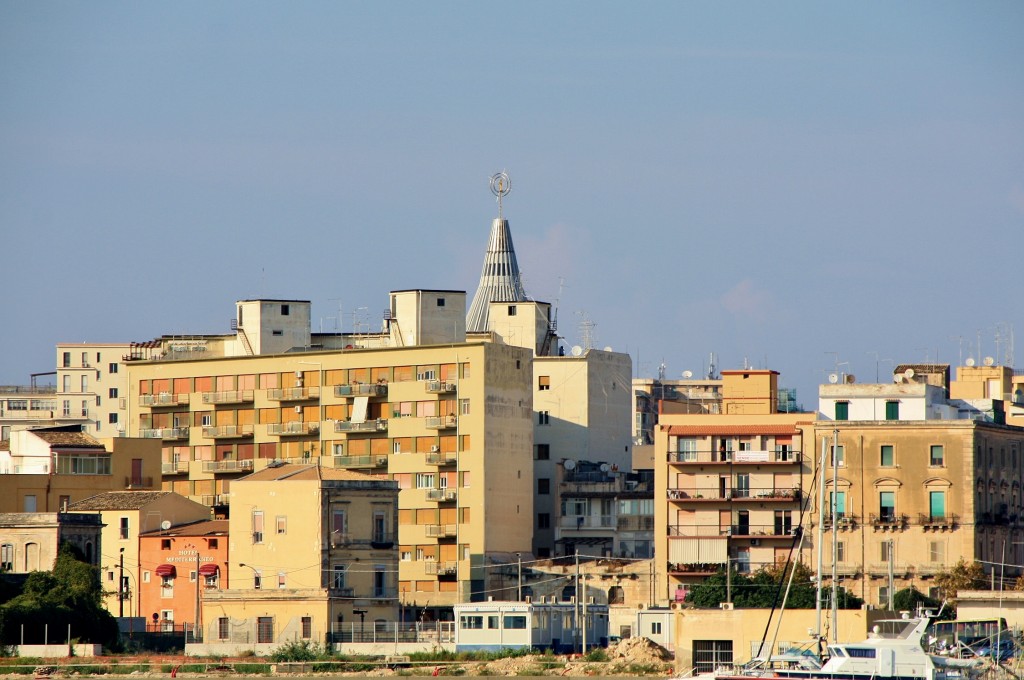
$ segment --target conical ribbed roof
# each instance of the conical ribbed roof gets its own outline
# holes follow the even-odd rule
[[[466,328],[467,332],[483,332],[489,330],[488,321],[490,302],[519,302],[528,300],[522,284],[508,221],[504,219],[498,218],[493,221],[479,285],[468,312]]]

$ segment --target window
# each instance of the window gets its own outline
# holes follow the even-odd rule
[[[284,331],[275,329],[276,330],[272,330],[272,336],[283,336],[283,332]]]
[[[537,529],[546,529],[550,528],[550,513],[538,513],[537,518]]]
[[[508,308],[508,316],[516,316],[517,312],[517,308],[513,305],[509,305]]]
[[[495,615],[491,615],[487,617],[487,628],[492,630],[499,629],[499,616]]]
[[[219,617],[218,620],[218,640],[227,640],[229,637],[229,618],[225,617]]]
[[[12,399],[7,401],[7,406],[8,410],[13,411],[28,411],[28,400],[16,400]]]
[[[412,554],[410,550],[403,549],[400,553],[400,560],[404,562],[408,562],[412,560]]]
[[[538,478],[538,484],[537,491],[538,495],[546,495],[550,494],[550,479],[546,478]]]
[[[932,445],[930,448],[930,456],[929,465],[933,467],[944,467],[944,447],[941,445]]]
[[[212,539],[208,539],[208,548],[212,550],[218,549],[219,545],[219,541],[215,538],[210,538]]]
[[[253,589],[261,589],[262,585],[262,573],[258,570],[254,570],[253,575]]]
[[[660,635],[662,631],[662,623],[656,621],[651,623],[651,631],[650,631],[652,635]]]
[[[880,466],[885,467],[894,467],[894,447],[891,445],[882,445],[880,448]]]
[[[887,401],[885,407],[885,420],[899,420],[899,401]]]
[[[929,554],[928,561],[933,564],[938,563],[945,563],[945,547],[943,542],[939,541],[931,541],[929,544]]]
[[[5,572],[9,572],[13,571],[14,565],[14,548],[13,544],[6,543],[0,546],[0,571]]]
[[[312,618],[308,616],[302,616],[301,619],[301,635],[303,639],[310,639],[312,636]]]
[[[845,516],[845,500],[846,492],[835,492],[837,493],[829,492],[829,511],[834,505],[837,518],[841,518]]]
[[[430,489],[435,487],[435,473],[417,473],[415,478],[416,488],[419,489]]]
[[[931,521],[941,520],[945,519],[945,491],[929,491],[929,512]]]
[[[845,421],[849,419],[849,402],[841,401],[837,401],[835,404],[835,420],[840,421]]]
[[[526,629],[526,615],[504,615],[503,626],[506,629]]]
[[[844,467],[845,453],[843,444],[838,446],[832,446],[830,450],[831,454],[830,461],[830,465],[833,465],[837,467]]]
[[[837,564],[844,563],[845,561],[845,542],[841,541],[837,541],[836,544]]]
[[[287,520],[286,516],[276,516],[276,533],[280,535],[281,534],[286,534],[287,528]]]
[[[82,352],[81,355],[81,364],[84,368],[89,366],[88,353],[86,352]]]
[[[344,537],[347,532],[347,512],[343,509],[334,509],[332,513],[332,532],[336,541],[343,541]]]
[[[889,595],[889,590],[888,586],[880,586],[878,589],[878,604],[882,606],[888,606],[890,600]]]
[[[71,412],[70,400],[63,400],[62,405],[62,416],[70,416]]]
[[[81,389],[80,391],[84,393],[88,391],[88,376],[82,374],[80,384],[81,382]]]
[[[346,567],[343,565],[335,565],[333,569],[332,576],[333,576],[332,581],[333,588],[338,589],[344,589],[346,586]]]
[[[114,412],[108,414],[108,423],[112,424],[116,424],[118,421],[118,413]]]
[[[33,494],[29,494],[24,496],[23,503],[23,512],[33,512],[33,513],[37,511],[37,496]]]
[[[549,411],[538,411],[538,425],[550,425],[550,418]]]
[[[62,359],[62,367],[66,368],[71,367],[71,352],[63,352]]]
[[[697,460],[697,442],[696,438],[679,438],[677,443],[678,461],[682,462],[689,461],[693,462]]]
[[[535,460],[550,460],[550,445],[546,444],[537,444],[535,447],[535,453],[536,451]]]
[[[278,589],[282,589],[286,588],[286,572],[278,572]]]
[[[884,521],[893,521],[895,518],[895,492],[889,491],[884,491],[879,493],[879,502],[880,518]]]
[[[114,374],[118,373],[118,363],[109,363],[108,366],[108,373]]]
[[[880,543],[880,560],[885,563],[891,561],[895,561],[895,543],[891,540],[887,540]]]
[[[693,640],[693,647],[694,673],[710,673],[721,666],[733,664],[733,645],[732,640]]]
[[[130,534],[129,517],[121,517],[119,521],[119,538],[122,540],[126,540],[130,538]]]
[[[538,377],[538,390],[543,391],[550,390],[550,376],[543,375]]]
[[[257,643],[263,643],[265,644],[273,642],[273,617],[257,617]]]
[[[460,629],[483,629],[483,616],[464,616],[460,616]]]
[[[252,544],[263,544],[264,520],[264,512],[256,510],[252,512],[251,520],[252,538]]]
[[[172,546],[172,539],[161,539],[161,550],[171,550]]]
[[[114,387],[116,388],[109,388],[108,393],[108,397],[112,399],[116,399],[118,396],[118,388]]]
[[[439,307],[444,307],[445,305],[445,298],[440,298],[440,297],[436,299],[436,306]]]
[[[290,305],[286,304],[282,304],[281,307],[281,314],[282,316],[286,316],[290,315]]]

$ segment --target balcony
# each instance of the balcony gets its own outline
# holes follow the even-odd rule
[[[718,451],[711,450],[684,451],[669,451],[667,455],[668,461],[675,464],[733,464],[737,465],[756,464],[785,464],[800,463],[802,459],[801,451],[788,450],[784,451],[768,450]]]
[[[204,404],[228,404],[249,403],[254,401],[254,390],[231,390],[229,391],[207,392],[202,393],[202,399]]]
[[[457,500],[457,491],[454,489],[427,489],[426,499],[429,501],[448,502]]]
[[[189,467],[189,461],[185,460],[186,461],[181,461],[166,463],[162,463],[161,470],[163,475],[185,474],[188,473]]]
[[[209,472],[213,473],[222,472],[247,472],[253,470],[254,461],[250,459],[242,460],[203,461],[202,468],[204,472]]]
[[[689,538],[698,537],[712,537],[727,538],[729,535],[730,527],[721,527],[716,525],[700,524],[702,525],[689,524],[684,525],[667,525],[667,533],[669,537],[685,537]]]
[[[455,382],[436,380],[429,380],[425,382],[425,388],[428,393],[437,394],[452,393],[456,392],[457,387]]]
[[[250,423],[249,425],[238,425],[206,426],[203,427],[203,436],[209,438],[220,439],[249,437],[253,435],[253,427]]]
[[[960,524],[958,515],[954,514],[949,514],[940,516],[922,513],[918,514],[917,524],[923,527],[925,531],[932,530],[937,531],[957,528]]]
[[[312,386],[314,387],[298,387],[267,390],[267,400],[283,402],[312,400],[320,398],[320,387]]]
[[[207,494],[199,497],[199,502],[204,505],[212,507],[215,506],[227,506],[230,502],[230,494],[215,494],[217,495]]]
[[[902,530],[906,528],[908,517],[905,515],[900,515],[889,513],[884,513],[880,514],[869,514],[869,522],[875,530],[889,531]]]
[[[564,529],[596,529],[615,530],[617,526],[616,519],[613,515],[589,515],[585,516],[568,516],[560,517],[559,526]]]
[[[846,513],[839,513],[836,522],[838,531],[844,531],[856,529],[860,519],[857,515]],[[823,530],[830,530],[832,526],[831,516],[825,515],[823,526]]]
[[[676,576],[711,576],[717,573],[719,569],[724,569],[724,564],[710,563],[678,564],[669,563],[668,568],[669,574]]]
[[[305,435],[315,434],[319,433],[320,425],[318,422],[309,422],[296,421],[285,423],[276,423],[268,424],[268,435],[288,436]]]
[[[457,572],[457,561],[427,561],[425,564],[425,574],[428,575],[442,576],[455,575]]]
[[[777,526],[773,524],[763,524],[759,525],[745,524],[735,524],[728,528],[729,536],[757,539],[769,538],[786,539],[788,540],[793,538],[795,527]]]
[[[747,501],[758,502],[788,502],[799,501],[801,497],[801,491],[797,488],[750,488],[744,489],[736,488],[723,490],[717,487],[703,487],[694,489],[668,489],[667,493],[669,501],[696,502]]]
[[[447,524],[443,525],[426,525],[426,536],[429,538],[438,538],[455,537],[457,534],[457,525],[453,524]]]
[[[140,438],[154,438],[164,440],[174,440],[189,439],[190,428],[186,427],[176,427],[174,428],[148,428],[140,429],[139,434]]]
[[[341,397],[354,396],[383,397],[388,395],[388,387],[386,383],[365,384],[363,383],[354,383],[345,385],[336,385],[334,388],[334,397]]]
[[[441,453],[443,452],[433,452],[426,454],[425,459],[426,464],[431,465],[443,466],[456,464],[457,460],[457,454],[454,452]]]
[[[144,394],[139,396],[139,405],[145,407],[156,407],[165,406],[184,405],[189,403],[189,393],[161,393],[159,394]]]
[[[616,526],[618,531],[654,531],[654,517],[649,515],[621,515],[617,517]]]
[[[335,421],[335,426],[334,431],[337,433],[365,433],[387,431],[388,425],[388,421],[384,419],[377,419],[358,423],[350,421]]]
[[[354,598],[354,588],[350,587],[331,587],[329,590],[330,597],[339,598]]]
[[[124,485],[125,489],[129,490],[144,489],[151,489],[153,486],[153,481],[152,477],[136,477],[126,477]]]
[[[366,468],[387,467],[387,455],[361,455],[359,456],[333,456],[333,468]]]
[[[457,417],[453,414],[445,416],[434,416],[425,418],[425,427],[428,429],[438,430],[455,428],[457,425]]]

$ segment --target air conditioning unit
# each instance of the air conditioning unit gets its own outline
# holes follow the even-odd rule
[[[298,405],[294,407],[294,409],[295,413],[300,414],[303,412],[303,407],[299,405]]]
[[[762,540],[754,538],[756,539],[750,539],[750,545],[755,547],[760,545]]]
[[[440,449],[439,445],[432,445],[430,449],[431,454],[432,453],[437,453],[441,450]]]

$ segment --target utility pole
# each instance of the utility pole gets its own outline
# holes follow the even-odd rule
[[[522,556],[520,552],[516,552],[517,560],[517,601],[521,602],[523,601],[522,582]]]
[[[833,498],[831,519],[832,527],[832,582],[831,586],[832,594],[832,621],[833,643],[838,642],[838,546],[837,534],[838,514],[837,502],[838,498],[839,430],[836,426],[833,433],[833,480],[832,484]]]
[[[574,633],[574,645],[573,647],[574,653],[577,649],[575,638],[579,635],[580,613],[580,568],[578,548],[575,548],[575,553],[576,575],[575,584],[574,613],[575,628]]]
[[[124,614],[124,548],[122,547],[119,552],[119,578],[118,589],[119,611],[119,618],[123,618]]]

